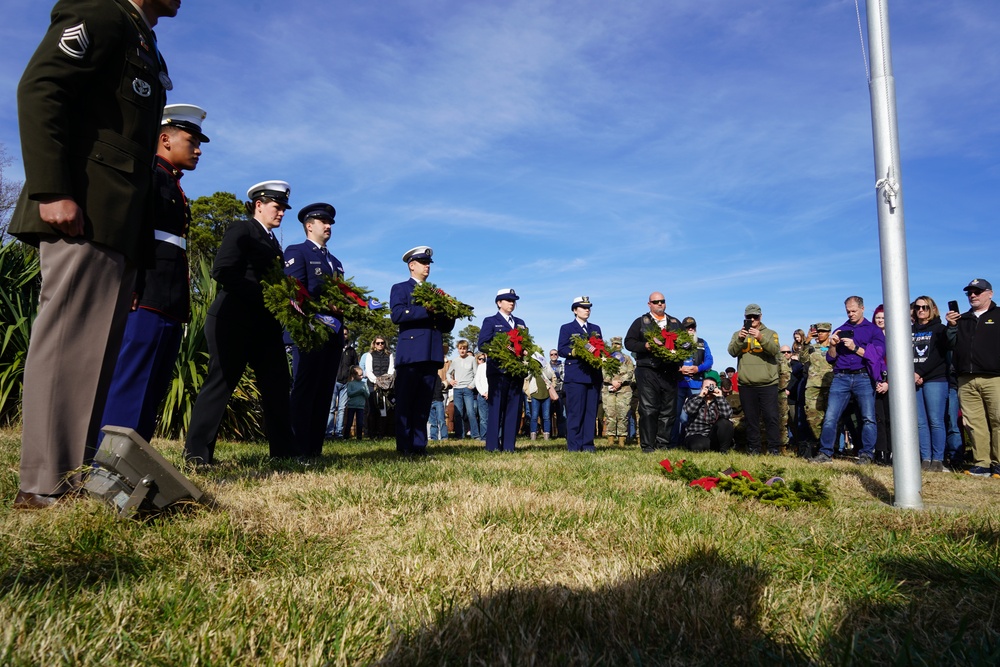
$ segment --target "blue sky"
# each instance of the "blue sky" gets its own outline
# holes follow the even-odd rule
[[[436,249],[431,281],[477,308],[477,323],[492,312],[495,290],[513,286],[522,297],[517,310],[540,344],[551,347],[576,295],[589,295],[606,337],[624,333],[653,290],[665,292],[668,312],[679,318],[692,314],[722,369],[732,362],[724,350],[749,301],[762,305],[765,323],[790,343],[792,330],[817,321],[844,321],[843,298],[860,293],[871,311],[882,300],[869,97],[854,0],[731,0],[507,2],[345,2],[185,0],[177,18],[163,20],[156,30],[175,85],[169,101],[200,104],[209,113],[203,129],[212,139],[198,168],[183,180],[191,198],[226,190],[242,196],[251,184],[271,178],[290,181],[293,207],[326,200],[339,210],[330,246],[356,280],[384,298],[406,272],[401,253],[421,243]],[[964,302],[961,289],[973,276],[1000,280],[995,254],[1000,193],[1000,45],[1000,4],[994,0],[897,0],[889,6],[898,102],[911,293]],[[6,174],[21,177],[15,98],[16,81],[48,23],[49,1],[8,0],[0,35],[0,140],[15,161]],[[285,245],[304,238],[298,221],[288,217],[281,228]]]

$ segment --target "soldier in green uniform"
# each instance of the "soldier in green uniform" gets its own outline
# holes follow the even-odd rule
[[[602,401],[606,417],[606,433],[609,445],[624,447],[628,433],[628,418],[632,400],[635,367],[631,357],[622,353],[622,337],[616,336],[611,338],[612,356],[621,363],[619,371],[615,376],[610,376],[607,372],[603,372],[603,380]]]
[[[24,509],[49,507],[80,482],[76,473],[91,457],[133,292],[136,266],[152,254],[153,230],[148,223],[156,146],[166,94],[172,86],[152,29],[159,18],[176,16],[180,0],[59,0],[52,10],[50,26],[22,75],[17,94],[25,183],[10,225],[11,234],[38,247],[42,277],[40,305],[32,330],[24,375],[20,489],[13,506]]]
[[[833,379],[833,367],[827,360],[828,341],[832,327],[831,322],[821,322],[810,327],[809,336],[800,355],[800,360],[803,364],[803,376],[806,380],[803,404],[808,428],[805,436],[808,442],[803,444],[801,453],[811,457],[820,436],[828,399],[829,389]]]

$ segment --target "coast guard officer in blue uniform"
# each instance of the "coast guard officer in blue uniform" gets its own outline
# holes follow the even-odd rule
[[[278,228],[289,205],[290,186],[285,181],[264,181],[248,189],[246,208],[252,219],[235,219],[225,233],[214,261],[212,275],[219,287],[218,295],[208,310],[204,331],[209,351],[208,375],[193,408],[184,451],[185,459],[200,464],[213,464],[217,435],[229,401],[248,364],[253,368],[260,393],[265,429],[272,457],[291,457],[298,454],[291,429],[289,401],[290,379],[281,326],[264,304],[261,281],[278,261],[283,262],[283,253],[273,231]]]
[[[487,357],[487,367],[488,397],[489,413],[485,438],[487,451],[514,451],[521,403],[522,387],[522,380],[504,372],[491,357]],[[523,320],[512,315],[519,297],[512,287],[498,290],[495,301],[498,307],[498,313],[483,319],[477,343],[479,350],[497,335],[507,336],[507,332],[519,327],[526,328]]]
[[[442,333],[449,332],[454,328],[455,320],[432,312],[413,302],[413,289],[428,278],[433,250],[426,246],[419,246],[406,252],[401,259],[407,263],[410,274],[409,280],[392,285],[390,295],[391,321],[400,327],[395,358],[396,388],[395,423],[397,452],[403,455],[426,456],[427,426],[437,371],[444,366]]]
[[[602,384],[602,372],[572,355],[572,336],[578,336],[588,339],[594,335],[601,336],[601,328],[588,322],[592,305],[587,295],[574,298],[572,306],[575,317],[573,321],[564,325],[560,329],[557,348],[559,355],[566,358],[565,366],[564,387],[566,399],[567,445],[568,451],[596,451],[594,441],[596,426],[597,404]]]
[[[293,377],[290,401],[292,427],[298,449],[302,456],[317,457],[321,455],[329,411],[344,342],[341,327],[336,332],[332,332],[326,343],[321,347],[305,352],[294,346],[286,331],[285,343],[292,346],[292,359]],[[326,249],[335,220],[336,209],[327,203],[314,203],[301,209],[297,216],[304,227],[307,239],[302,243],[288,246],[284,252],[286,275],[296,278],[314,299],[320,296],[325,280],[344,277],[344,269],[340,261]]]
[[[169,387],[185,324],[190,321],[190,293],[186,235],[191,221],[190,206],[180,183],[183,172],[195,169],[201,155],[201,144],[210,142],[201,129],[207,112],[194,105],[174,104],[164,107],[158,140],[153,190],[154,194],[151,221],[155,236],[153,266],[138,272],[135,291],[138,299],[137,307],[129,314],[101,424],[131,427],[148,442],[152,439],[160,404]],[[98,435],[97,444],[103,439],[103,432]]]

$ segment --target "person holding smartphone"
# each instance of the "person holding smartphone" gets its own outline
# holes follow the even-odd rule
[[[862,449],[857,462],[861,465],[873,463],[877,431],[875,412],[875,379],[870,374],[871,360],[865,357],[880,358],[885,354],[886,344],[882,330],[864,317],[864,302],[861,296],[850,296],[845,300],[846,322],[836,329],[830,337],[826,358],[833,366],[833,377],[820,437],[820,451],[810,461],[814,463],[828,463],[832,461],[834,447],[838,434],[838,422],[853,395],[862,414]]]
[[[761,306],[751,303],[745,308],[742,328],[734,333],[728,347],[729,355],[737,358],[740,393],[747,426],[747,450],[749,454],[760,454],[762,450],[761,435],[761,423],[765,428],[769,453],[778,455],[781,442],[778,401],[780,344],[778,334],[763,324]]]
[[[705,372],[702,386],[698,394],[687,399],[682,407],[689,418],[683,446],[692,451],[706,451],[710,449],[725,453],[732,447],[735,426],[732,420],[733,412],[731,405],[725,398],[720,388],[720,376],[715,370]]]

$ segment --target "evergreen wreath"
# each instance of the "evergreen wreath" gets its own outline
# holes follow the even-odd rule
[[[384,316],[380,311],[384,306],[376,299],[368,297],[369,291],[355,285],[348,279],[325,276],[319,298],[313,299],[302,283],[297,279],[284,273],[278,260],[275,265],[261,281],[264,304],[289,335],[293,343],[304,353],[325,345],[332,335],[340,331],[343,321],[377,320]],[[334,310],[339,311],[339,315],[333,315]]]
[[[809,504],[830,507],[831,499],[825,486],[817,477],[807,481],[794,480],[788,483],[776,473],[765,482],[760,481],[745,470],[737,471],[731,467],[725,471],[713,475],[695,463],[683,460],[672,462],[666,459],[660,463],[667,478],[685,482],[689,488],[701,488],[707,491],[716,488],[743,499],[754,499],[764,504],[786,508],[794,508]],[[776,471],[769,468],[768,474]]]
[[[495,334],[487,343],[480,347],[480,351],[484,352],[504,373],[522,379],[531,373],[539,373],[542,365],[531,355],[536,352],[542,352],[541,348],[537,346],[526,328],[519,326],[504,333]]]
[[[442,290],[432,283],[425,281],[415,287],[412,294],[414,302],[432,313],[442,315],[448,318],[456,320],[466,318],[473,319],[473,307],[460,301]]]
[[[649,343],[650,351],[654,357],[668,363],[681,363],[692,356],[697,348],[697,340],[687,331],[674,331],[653,327],[644,331],[645,340]]]
[[[577,334],[573,334],[571,338],[571,354],[591,367],[604,372],[613,377],[618,374],[621,364],[619,360],[611,356],[611,352],[598,333],[593,333],[588,340]]]

